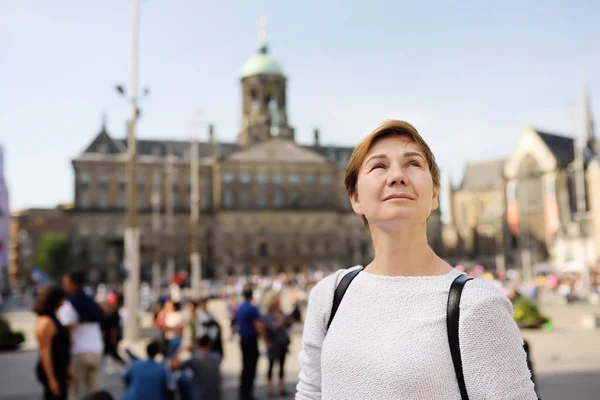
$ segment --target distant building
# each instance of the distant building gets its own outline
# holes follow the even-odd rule
[[[10,217],[9,216],[9,197],[7,185],[4,176],[4,151],[2,146],[0,146],[0,294],[7,288],[7,270],[9,257],[8,256],[10,243],[9,226]]]
[[[200,143],[200,245],[204,276],[216,278],[253,273],[266,274],[320,270],[329,271],[371,261],[373,254],[370,238],[359,217],[353,213],[343,183],[343,173],[354,148],[321,144],[319,131],[315,129],[313,144],[296,143],[294,128],[290,125],[286,86],[287,79],[279,63],[270,56],[266,41],[261,40],[257,53],[245,62],[241,74],[242,106],[242,123],[235,143],[222,143],[210,126],[208,142]],[[75,174],[75,206],[71,212],[73,219],[73,261],[89,268],[91,277],[98,280],[115,280],[123,257],[122,244],[126,198],[126,140],[115,138],[102,126],[100,132],[83,152],[72,161]],[[154,260],[160,262],[162,275],[169,275],[175,270],[189,270],[190,246],[190,143],[184,141],[139,139],[137,143],[139,154],[137,174],[137,197],[142,236],[142,280],[151,280],[151,266]],[[430,217],[430,242],[441,252],[441,225],[439,210]]]
[[[71,231],[71,216],[68,212],[70,206],[59,206],[55,208],[33,208],[20,210],[12,213],[10,227],[11,245],[9,251],[9,280],[12,286],[28,281],[33,267],[36,267],[36,260],[39,242],[44,235],[49,233],[62,234],[69,237]]]
[[[589,112],[584,117],[585,127],[577,140],[564,136],[545,132],[531,128],[525,129],[517,141],[514,151],[507,159],[474,163],[467,166],[461,186],[451,191],[451,217],[444,233],[450,252],[459,260],[466,260],[492,267],[499,263],[503,266],[533,268],[537,265],[549,264],[560,271],[581,271],[584,264],[597,265],[600,255],[600,142],[595,137],[592,118]],[[585,106],[589,111],[589,100],[585,98]],[[579,174],[581,164],[585,171]]]

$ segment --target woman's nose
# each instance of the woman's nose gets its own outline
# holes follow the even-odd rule
[[[388,182],[388,186],[391,186],[402,185],[402,186],[406,185],[406,178],[404,174],[404,170],[400,167],[391,167],[389,170]]]

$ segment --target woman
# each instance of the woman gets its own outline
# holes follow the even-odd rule
[[[108,297],[107,303],[104,306],[104,318],[101,325],[104,345],[104,354],[106,357],[106,373],[111,374],[115,372],[113,361],[116,361],[122,367],[124,367],[126,363],[118,353],[119,343],[121,339],[121,320],[119,312],[120,306],[116,294],[112,293]]]
[[[69,331],[59,321],[56,316],[56,312],[62,304],[66,296],[64,291],[60,287],[54,286],[43,287],[38,296],[33,311],[39,316],[35,328],[36,337],[38,342],[40,358],[35,370],[37,377],[44,387],[44,400],[66,399],[68,386],[68,370],[70,359],[70,340]]]
[[[165,304],[164,327],[164,332],[166,343],[166,357],[169,358],[173,356],[181,344],[184,325],[184,319],[181,310],[181,304],[170,300]]]
[[[353,153],[345,174],[345,184],[353,210],[361,217],[371,236],[375,252],[374,258],[355,278],[346,291],[331,325],[327,328],[336,286],[349,270],[340,270],[319,282],[311,292],[306,315],[300,359],[301,367],[296,399],[384,399],[462,399],[450,351],[446,323],[446,310],[450,285],[461,273],[454,269],[435,254],[427,243],[426,226],[431,212],[437,208],[440,183],[439,169],[430,148],[412,125],[402,121],[388,121],[374,131],[357,146]],[[510,302],[490,282],[476,279],[465,284],[460,302],[459,339],[465,385],[469,399],[536,399],[519,330],[514,321]]]
[[[279,364],[279,394],[285,397],[288,393],[285,389],[285,361],[290,342],[289,336],[287,330],[291,324],[291,318],[283,313],[280,308],[280,299],[275,293],[271,293],[265,298],[264,303],[267,313],[262,318],[265,329],[269,364],[267,376],[268,394],[270,398],[276,395],[272,381],[273,369],[275,363]]]

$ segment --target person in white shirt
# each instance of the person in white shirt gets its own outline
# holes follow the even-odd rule
[[[63,303],[58,312],[59,321],[69,329],[71,336],[71,362],[70,369],[73,382],[69,397],[73,400],[79,399],[81,390],[84,384],[88,393],[98,390],[98,383],[102,354],[104,345],[101,330],[101,322],[104,317],[102,310],[98,304],[82,290],[85,278],[85,274],[79,270],[63,275],[63,288],[68,295],[68,300]]]
[[[479,278],[465,283],[459,307],[459,346],[467,396],[462,394],[458,384],[462,381],[454,368],[447,327],[446,313],[450,286],[461,274],[434,253],[427,241],[427,221],[432,211],[437,208],[440,185],[440,172],[430,148],[413,126],[403,121],[388,121],[376,129],[355,148],[345,174],[345,185],[354,212],[360,216],[371,235],[375,257],[363,270],[361,266],[338,271],[319,282],[311,291],[306,314],[300,357],[301,368],[296,396],[297,400],[321,400],[373,399],[384,400],[461,399],[508,399],[531,400],[537,399],[526,360],[521,334],[513,319],[511,302],[491,283]],[[360,270],[343,296],[330,325],[335,290],[344,275]]]

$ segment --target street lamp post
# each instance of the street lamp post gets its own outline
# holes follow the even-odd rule
[[[128,153],[127,166],[127,194],[126,225],[124,233],[124,251],[125,263],[128,273],[125,285],[125,305],[127,312],[127,317],[124,325],[124,338],[130,341],[138,338],[138,328],[137,319],[139,307],[140,269],[140,232],[137,219],[136,152],[135,125],[138,116],[137,95],[138,40],[139,36],[139,0],[132,0],[132,26],[130,83],[129,89],[132,115],[127,124],[127,149]]]
[[[202,268],[200,246],[199,242],[200,238],[199,226],[200,222],[200,184],[199,161],[199,143],[196,137],[192,135],[192,139],[190,145],[190,177],[191,181],[190,206],[190,260],[191,270],[190,276],[192,292],[194,296],[200,296],[202,289]],[[202,125],[197,121],[190,121],[190,128]],[[197,115],[199,116],[202,114],[198,112]]]

